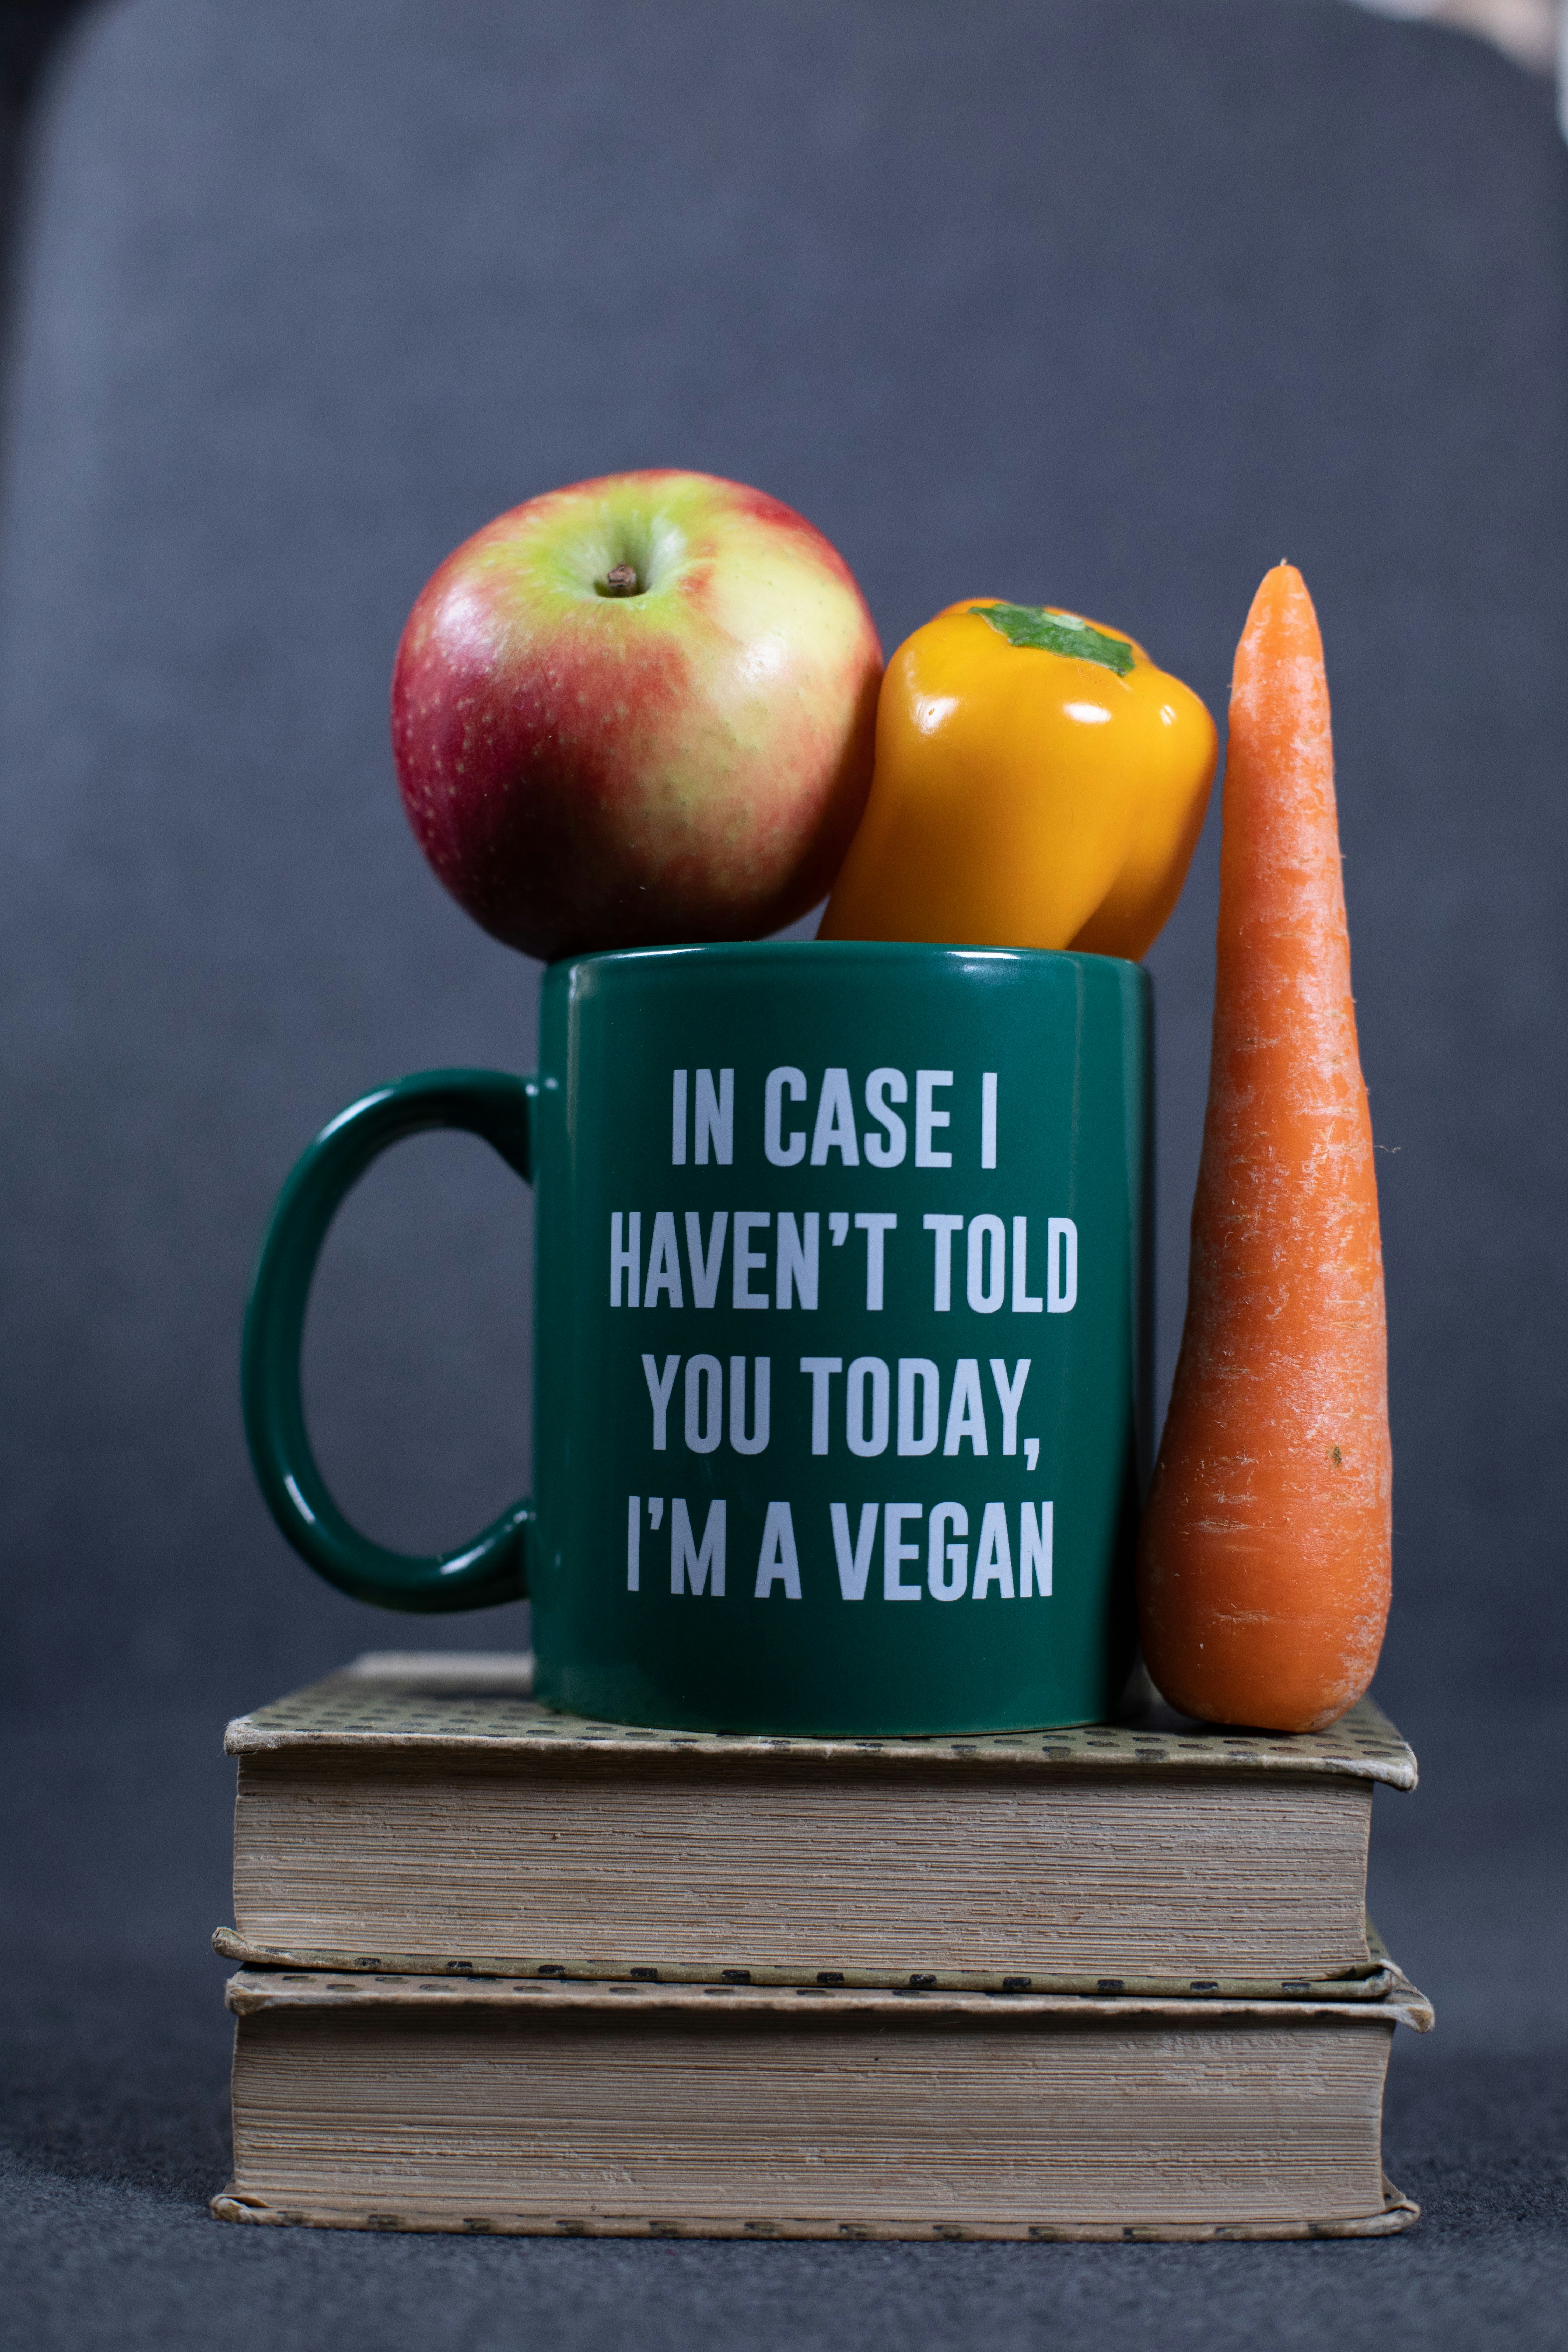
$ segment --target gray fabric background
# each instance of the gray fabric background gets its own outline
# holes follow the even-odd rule
[[[1562,1989],[1564,1225],[1568,648],[1568,165],[1546,91],[1473,44],[1306,0],[128,0],[88,20],[38,123],[14,362],[0,575],[0,1222],[6,1847],[5,2342],[69,2346],[707,2347],[1542,2345],[1562,2340],[1568,2039]],[[1387,2163],[1428,2214],[1405,2241],[1260,2249],[835,2248],[452,2242],[223,2231],[204,2216],[224,2168],[226,2021],[205,1938],[227,1908],[226,1718],[372,1644],[520,1645],[522,1612],[420,1623],[361,1612],[319,1585],[276,1538],[248,1482],[236,1405],[236,1339],[249,1258],[271,1194],[309,1133],[367,1084],[433,1062],[529,1063],[536,973],[473,931],[423,871],[395,800],[384,709],[397,628],[434,562],[496,509],[583,474],[663,461],[758,481],[826,529],[860,575],[889,646],[955,593],[1057,599],[1131,628],[1222,711],[1231,647],[1261,570],[1289,554],[1318,597],[1331,664],[1360,1015],[1382,1160],[1393,1342],[1398,1599],[1379,1692],[1424,1757],[1422,1792],[1378,1801],[1373,1894],[1384,1933],[1439,2004],[1438,2036],[1396,2053]],[[374,1532],[411,1545],[458,1539],[528,1480],[527,1200],[477,1143],[411,1145],[369,1180],[331,1244],[310,1340],[310,1402],[326,1467]],[[1162,1364],[1173,1357],[1206,1055],[1214,839],[1153,961],[1162,1018]]]

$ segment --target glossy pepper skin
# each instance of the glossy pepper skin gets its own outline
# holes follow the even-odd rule
[[[1050,609],[976,598],[949,606],[897,649],[880,688],[872,791],[818,929],[822,939],[877,939],[1080,950],[1140,960],[1174,908],[1203,822],[1218,753],[1215,728],[1203,702],[1122,633]],[[1083,656],[1026,641],[1030,634],[1083,646]]]

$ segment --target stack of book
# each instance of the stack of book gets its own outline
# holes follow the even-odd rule
[[[1368,1701],[1323,1734],[1290,1738],[1135,1725],[953,1739],[792,1739],[641,1730],[556,1714],[532,1701],[526,1659],[380,1654],[231,1725],[226,1746],[238,1758],[234,1925],[215,1937],[233,1976],[235,2178],[213,2210],[228,2221],[367,2228],[565,2234],[1021,2239],[1358,2236],[1403,2229],[1417,2212],[1381,2170],[1382,2092],[1394,2029],[1432,2016],[1368,1927],[1364,1892],[1373,1786],[1415,1787],[1415,1757]]]

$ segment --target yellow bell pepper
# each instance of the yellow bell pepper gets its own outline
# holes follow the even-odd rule
[[[889,662],[880,691],[872,791],[818,929],[822,939],[877,939],[1073,950],[1141,959],[1174,908],[1204,819],[1217,755],[1215,727],[1202,701],[1124,635],[1065,612],[979,598],[951,605],[906,641]]]

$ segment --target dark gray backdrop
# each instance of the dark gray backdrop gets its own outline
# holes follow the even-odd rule
[[[1545,90],[1468,41],[1372,20],[1321,0],[132,0],[88,21],[39,124],[16,350],[0,578],[4,1648],[17,2000],[9,2128],[24,2341],[361,2345],[964,2343],[1358,2342],[1418,2318],[1424,2341],[1543,2343],[1562,2289],[1566,2031],[1549,1939],[1560,1929],[1563,1437],[1564,879],[1568,879],[1568,167]],[[1288,554],[1319,600],[1333,681],[1357,990],[1384,1173],[1396,1458],[1397,1603],[1379,1692],[1424,1754],[1423,1793],[1379,1804],[1375,1892],[1385,1933],[1440,2003],[1440,2039],[1398,2053],[1388,2164],[1430,2209],[1415,2237],[1383,2247],[1176,2251],[463,2246],[223,2232],[201,2217],[222,2168],[224,2020],[203,1939],[226,1908],[225,1718],[371,1644],[519,1645],[522,1612],[423,1622],[361,1612],[317,1583],[276,1538],[249,1486],[236,1408],[235,1344],[249,1257],[271,1193],[303,1139],[365,1085],[427,1063],[529,1060],[537,973],[472,930],[420,866],[393,791],[384,705],[398,626],[434,562],[493,511],[563,480],[654,462],[753,480],[804,509],[845,551],[891,645],[956,593],[1063,601],[1133,630],[1222,713],[1231,648],[1260,572]],[[413,1145],[370,1179],[331,1244],[310,1344],[311,1401],[324,1463],[374,1533],[410,1544],[457,1539],[528,1480],[526,1200],[478,1144]],[[1162,1362],[1173,1356],[1206,1057],[1214,839],[1153,961],[1162,1018]]]

